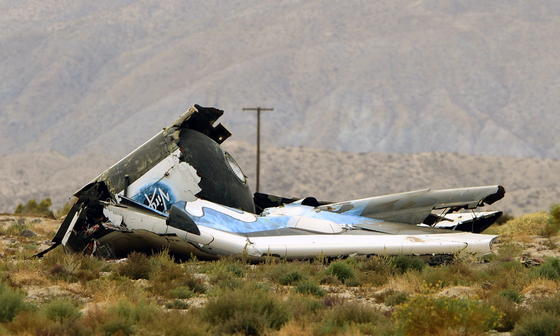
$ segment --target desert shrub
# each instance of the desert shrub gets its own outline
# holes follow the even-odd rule
[[[383,314],[374,308],[363,304],[355,303],[345,303],[345,304],[334,306],[331,310],[327,312],[317,329],[318,334],[322,334],[322,335],[339,333],[353,327],[361,332],[368,334],[378,334],[375,332],[376,326],[385,320],[387,320]]]
[[[190,312],[189,313],[185,313],[174,311],[169,311],[164,314],[160,314],[155,321],[154,321],[145,328],[151,331],[157,330],[157,335],[174,336],[201,336],[210,334],[208,325],[204,321],[200,319],[199,314]]]
[[[105,335],[111,335],[126,336],[133,335],[135,331],[135,328],[132,322],[118,318],[111,318],[102,325],[101,329]]]
[[[394,291],[386,296],[384,303],[389,306],[396,306],[404,303],[409,299],[409,295],[407,293],[398,291]]]
[[[549,219],[549,215],[545,212],[539,212],[530,214],[523,215],[510,220],[501,226],[494,226],[488,229],[487,233],[512,236],[521,235],[541,235],[543,231],[544,231]]]
[[[116,316],[128,321],[137,322],[141,320],[148,321],[152,320],[159,308],[149,301],[142,299],[137,302],[131,302],[130,300],[122,298],[117,303],[107,309],[111,315]]]
[[[497,325],[499,318],[499,313],[492,307],[478,301],[467,299],[459,299],[443,297],[417,296],[412,298],[405,304],[398,306],[396,314],[396,318],[399,325],[407,335],[435,335],[448,334],[453,332],[469,335],[479,335],[488,330],[492,329]]]
[[[39,202],[38,204],[36,200],[30,200],[25,204],[20,204],[15,208],[14,214],[41,216],[51,218],[55,218],[53,213],[51,209],[52,202],[50,198],[46,198]]]
[[[544,312],[549,313],[558,317],[560,317],[560,295],[555,295],[555,296],[543,298],[540,300],[536,301],[532,304],[531,309],[534,312]]]
[[[12,320],[18,313],[28,308],[24,301],[24,294],[19,291],[14,289],[8,285],[0,281],[0,322],[8,322]]]
[[[30,227],[23,218],[16,220],[16,223],[15,223],[11,225],[6,229],[5,234],[17,236],[21,236],[22,232],[23,232],[30,229]]]
[[[308,294],[321,297],[325,295],[325,291],[317,284],[314,282],[307,280],[305,281],[301,281],[297,284],[295,288],[296,292],[303,294]]]
[[[500,295],[501,296],[515,303],[520,303],[523,301],[523,297],[521,293],[518,291],[514,289],[504,289],[499,293]]]
[[[71,333],[70,330],[64,330],[65,328],[50,320],[40,312],[34,311],[26,311],[17,315],[12,321],[12,322],[6,325],[7,329],[11,332],[10,335],[79,335],[79,330],[75,333]]]
[[[424,269],[420,276],[420,278],[430,286],[437,286],[441,287],[461,285],[468,285],[475,281],[477,276],[469,267],[469,266],[463,263],[454,263],[432,267],[428,267]]]
[[[137,330],[139,325],[150,325],[158,320],[161,312],[157,306],[148,300],[141,298],[136,301],[132,301],[128,299],[122,298],[111,306],[107,308],[107,312],[104,318],[96,322],[100,323],[100,328],[105,335],[133,335]]]
[[[117,271],[120,275],[125,276],[132,279],[149,279],[153,266],[149,261],[148,257],[142,253],[133,252],[128,255],[127,261],[123,263],[118,266]]]
[[[76,253],[65,253],[62,248],[56,248],[44,256],[41,261],[40,265],[44,273],[54,280],[61,280],[71,282],[81,281],[84,282],[99,278],[101,271],[110,271],[113,266],[105,261],[98,258]]]
[[[166,303],[165,307],[168,309],[177,309],[184,310],[189,308],[189,303],[178,299],[173,300],[173,301]]]
[[[495,260],[498,261],[511,261],[520,256],[523,251],[523,247],[519,244],[511,242],[507,243],[505,243],[501,245],[498,249],[497,253],[495,256]]]
[[[351,278],[347,280],[346,280],[344,284],[348,287],[357,287],[361,285],[362,283],[360,279],[361,278],[361,274],[358,276],[356,276]]]
[[[326,319],[330,321],[339,326],[349,323],[368,323],[384,318],[384,317],[379,311],[372,307],[367,305],[356,303],[346,303],[341,305],[336,306],[330,311],[326,317]]]
[[[557,223],[560,223],[560,204],[556,204],[552,205],[549,212],[552,220],[553,221]]]
[[[514,336],[554,336],[560,334],[560,318],[548,313],[542,314],[533,314],[529,315],[521,320],[515,327],[512,334]]]
[[[322,314],[318,314],[327,308],[324,303],[325,297],[321,302],[321,299],[316,296],[297,294],[292,294],[286,299],[286,304],[289,308],[290,312],[295,319],[300,320],[311,320],[318,319],[322,318]]]
[[[193,291],[188,287],[184,286],[180,286],[175,288],[170,291],[170,295],[175,298],[178,299],[187,299],[193,297],[194,295]]]
[[[207,289],[202,279],[196,278],[190,274],[188,274],[188,275],[181,279],[180,283],[184,286],[188,287],[189,288],[195,293],[205,293]]]
[[[43,269],[48,269],[54,265],[62,263],[64,258],[67,254],[62,247],[57,247],[45,255],[44,255],[42,259],[41,258],[42,262]]]
[[[560,230],[560,204],[556,204],[551,206],[549,213],[549,217],[546,225],[543,230],[541,234],[546,237],[549,237],[559,232]]]
[[[319,280],[320,282],[320,284],[330,284],[337,285],[341,284],[341,283],[337,277],[331,274],[329,274],[325,272],[326,273],[323,273]]]
[[[513,331],[513,335],[525,336],[528,335],[556,335],[560,334],[560,295],[556,295],[551,297],[546,297],[536,301],[523,312],[522,316],[517,316],[517,323]]]
[[[356,260],[355,264],[358,269],[363,272],[379,272],[388,274],[392,274],[396,271],[394,267],[393,258],[386,256],[361,256],[353,258]]]
[[[48,254],[45,258],[43,265],[47,269],[47,273],[52,279],[73,282],[81,281],[83,282],[99,278],[100,274],[99,273],[106,265],[106,263],[94,257],[88,256],[81,254],[64,254],[64,252],[60,250],[53,254],[52,256]]]
[[[355,272],[351,265],[343,261],[337,261],[331,263],[326,270],[326,274],[331,275],[337,278],[340,282],[344,283],[350,279],[355,278]]]
[[[240,333],[250,335],[260,335],[271,329],[278,329],[289,320],[289,313],[285,304],[275,297],[262,290],[247,288],[244,288],[231,291],[224,291],[221,295],[211,298],[207,304],[202,310],[203,318],[215,328],[217,333]]]
[[[245,273],[244,268],[239,265],[235,263],[230,263],[226,265],[225,270],[229,273],[237,277],[243,277]]]
[[[362,275],[360,279],[363,283],[367,283],[371,284],[375,286],[380,286],[386,283],[391,276],[397,273],[395,266],[391,257],[379,256],[373,256],[371,257],[357,257],[356,260],[357,260],[356,267],[360,271]]]
[[[186,287],[196,293],[204,293],[206,290],[203,280],[196,278],[185,270],[182,265],[178,264],[166,253],[161,253],[148,259],[151,265],[150,280],[152,293],[153,292],[160,295],[170,297],[170,290],[179,287]]]
[[[545,278],[552,280],[560,280],[560,258],[547,258],[544,262],[533,270],[534,275],[538,277]]]
[[[223,271],[217,271],[213,273],[210,277],[210,283],[212,283],[216,289],[220,290],[223,289],[232,289],[241,288],[244,284],[243,280],[238,277],[234,276],[229,272],[221,270]]]
[[[347,301],[346,300],[345,298],[338,295],[328,295],[323,298],[323,305],[326,307],[333,307],[333,306],[342,304]]]
[[[511,331],[519,320],[525,315],[527,314],[527,310],[523,307],[516,304],[512,304],[511,298],[506,296],[499,294],[501,295],[496,295],[488,299],[487,303],[498,311],[500,315],[498,323],[495,327],[497,331],[504,332]]]
[[[45,315],[49,320],[61,323],[64,321],[72,321],[78,319],[81,315],[81,314],[77,306],[72,302],[67,299],[62,298],[58,298],[49,302],[42,307]]]
[[[214,285],[215,288],[220,289],[232,289],[241,287],[243,284],[243,278],[245,274],[245,265],[239,264],[239,261],[226,258],[205,265],[204,269],[209,275],[210,283]]]
[[[500,290],[512,289],[513,290],[521,290],[531,279],[530,270],[518,261],[501,261],[497,258],[478,271],[477,270],[475,278],[478,283],[482,283],[486,289],[491,289],[491,295],[498,294]]]
[[[397,271],[402,274],[410,270],[416,271],[420,271],[427,265],[422,258],[416,256],[412,256],[400,255],[402,256],[397,256],[392,259],[392,263]]]
[[[299,281],[306,279],[313,278],[312,274],[316,272],[316,265],[313,265],[308,262],[282,262],[280,263],[265,265],[264,269],[265,277],[276,283],[283,285],[293,285]]]
[[[298,271],[292,271],[281,276],[278,280],[278,282],[282,285],[292,285],[304,279],[305,277],[303,274]]]

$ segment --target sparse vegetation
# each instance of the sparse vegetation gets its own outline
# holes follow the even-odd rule
[[[8,285],[0,281],[0,322],[10,322],[17,314],[25,309],[24,294],[12,288]]]
[[[500,295],[505,298],[514,303],[519,304],[523,301],[523,297],[519,291],[512,289],[505,289],[500,292]]]
[[[431,266],[421,257],[362,256],[333,260],[288,261],[276,258],[257,264],[251,264],[241,258],[228,258],[211,262],[189,261],[177,264],[166,252],[150,257],[132,252],[126,261],[107,261],[77,254],[67,254],[59,247],[40,260],[23,259],[36,250],[49,231],[36,230],[40,225],[22,217],[3,225],[6,236],[0,237],[17,241],[0,247],[13,250],[0,260],[0,334],[43,335],[142,335],[146,334],[177,335],[239,334],[262,335],[405,335],[427,334],[481,335],[492,329],[520,335],[544,335],[557,333],[560,314],[560,258],[527,258],[527,247],[537,242],[522,236],[509,236],[500,243],[496,254],[489,258],[481,259],[458,256],[451,261]],[[542,244],[536,251],[543,249],[549,254],[560,255],[558,244]],[[31,239],[20,235],[21,230],[34,230],[39,236]],[[549,238],[555,242],[559,239],[554,232]],[[552,208],[548,218],[555,218]],[[542,241],[549,239],[535,236]]]
[[[149,279],[151,273],[153,268],[146,255],[141,253],[134,252],[129,254],[126,262],[119,265],[118,270],[119,274],[135,280],[138,279]]]
[[[534,269],[534,274],[539,277],[546,278],[552,280],[560,280],[560,258],[547,258],[544,263],[540,265]]]
[[[326,313],[322,322],[317,328],[318,334],[323,335],[330,335],[354,329],[360,333],[371,334],[375,334],[379,324],[386,320],[383,314],[371,306],[357,303],[346,303],[344,304],[338,305]]]
[[[386,296],[384,303],[389,306],[396,306],[404,303],[409,299],[409,295],[407,293],[403,292],[395,291]]]
[[[14,214],[23,215],[39,216],[51,218],[55,218],[53,211],[49,208],[52,206],[52,202],[50,198],[46,198],[38,202],[33,199],[24,204],[20,204],[15,208]]]
[[[304,279],[306,277],[297,271],[292,271],[281,276],[278,280],[279,283],[283,285],[292,285]]]
[[[530,315],[522,320],[515,328],[512,334],[514,336],[554,336],[560,334],[560,318],[548,313],[536,315]]]
[[[348,263],[344,261],[337,261],[331,263],[326,270],[326,274],[334,276],[338,280],[343,283],[355,277],[355,272],[352,266]]]
[[[545,227],[543,228],[542,235],[548,237],[558,233],[560,230],[560,204],[556,204],[552,206],[551,207],[549,213],[549,218]]]
[[[317,296],[324,296],[326,292],[317,284],[311,281],[302,281],[297,284],[296,288],[296,292],[303,294],[309,294]]]
[[[80,317],[81,313],[80,312],[74,303],[69,300],[61,298],[57,298],[43,306],[44,311],[47,318],[52,321],[61,323],[65,321],[73,321]]]
[[[467,299],[461,299],[442,297],[436,298],[428,296],[417,296],[400,306],[396,314],[396,318],[406,335],[438,335],[449,334],[480,335],[484,332],[495,328],[498,324],[500,313],[493,307],[475,300]]]
[[[261,335],[270,330],[277,330],[289,320],[289,312],[288,307],[273,295],[257,288],[252,288],[248,288],[236,289],[222,294],[211,299],[203,310],[203,318],[211,324],[216,326],[219,332],[231,334],[236,333],[251,335]]]
[[[487,229],[485,233],[503,235],[511,237],[521,238],[533,235],[538,235],[546,237],[550,237],[556,234],[560,231],[560,204],[551,205],[549,212],[541,212],[528,214],[513,218],[510,218],[506,221],[501,221],[496,223]]]

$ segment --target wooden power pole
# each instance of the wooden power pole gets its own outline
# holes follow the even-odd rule
[[[246,111],[256,111],[257,113],[257,132],[256,165],[256,192],[259,192],[260,182],[260,131],[261,111],[272,111],[275,109],[271,108],[255,107],[251,107],[249,108],[244,108],[241,110]]]

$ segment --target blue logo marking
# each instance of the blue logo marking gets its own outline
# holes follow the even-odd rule
[[[132,199],[147,206],[162,212],[166,212],[170,209],[171,205],[176,202],[175,196],[169,187],[165,183],[161,182],[156,182],[156,183],[142,187],[140,191],[132,197]]]

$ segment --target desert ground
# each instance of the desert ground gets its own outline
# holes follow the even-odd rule
[[[397,257],[381,256],[327,260],[289,261],[273,258],[260,263],[249,263],[242,257],[209,262],[194,260],[176,264],[166,253],[153,256],[134,254],[123,260],[103,260],[77,254],[67,254],[59,247],[40,259],[29,258],[48,245],[61,220],[28,216],[0,215],[0,335],[204,335],[209,334],[292,335],[553,335],[560,330],[560,237],[557,233],[559,209],[550,213],[542,212],[519,216],[503,224],[490,227],[487,233],[500,235],[499,242],[493,245],[494,254],[480,258],[461,254],[436,263],[434,258],[406,256]]]

